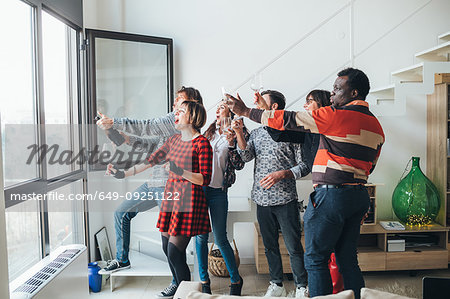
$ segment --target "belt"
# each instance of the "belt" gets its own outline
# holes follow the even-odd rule
[[[361,184],[350,185],[346,184],[339,184],[335,185],[329,184],[319,184],[313,187],[316,189],[321,188],[331,189],[348,188],[360,188],[365,186]]]

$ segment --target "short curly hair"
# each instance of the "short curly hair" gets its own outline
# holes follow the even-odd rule
[[[343,76],[347,76],[348,78],[347,83],[352,90],[355,89],[358,91],[358,95],[365,99],[368,94],[370,89],[370,85],[369,80],[366,74],[362,71],[358,69],[352,68],[346,68],[338,73],[337,76],[341,77]]]

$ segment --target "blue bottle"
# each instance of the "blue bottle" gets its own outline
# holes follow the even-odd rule
[[[93,262],[88,264],[88,272],[89,282],[89,286],[93,292],[100,292],[102,284],[102,277],[98,272],[102,269],[98,266],[97,262]]]

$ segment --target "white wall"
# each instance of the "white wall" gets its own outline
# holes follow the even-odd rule
[[[390,72],[417,63],[413,54],[437,45],[437,36],[450,29],[450,1],[444,0],[381,0],[377,1],[365,0],[276,1],[262,0],[222,0],[218,1],[198,0],[185,1],[181,0],[162,1],[150,0],[86,0],[84,4],[85,27],[92,28],[174,38],[175,78],[175,88],[184,85],[197,87],[202,93],[207,107],[213,114],[215,104],[220,98],[220,87],[225,86],[231,90],[238,90],[247,103],[251,103],[251,93],[248,80],[255,72],[262,70],[264,87],[279,90],[285,94],[293,109],[301,109],[307,92],[315,88],[331,89],[338,69],[352,65],[365,71],[369,77],[373,88],[391,83]],[[421,156],[422,168],[426,170],[426,95],[415,95],[408,98],[405,115],[397,117],[379,117],[387,137],[377,168],[370,178],[371,182],[385,184],[379,188],[378,208],[379,218],[392,218],[391,203],[392,192],[411,156]],[[238,181],[230,191],[230,195],[242,195],[251,187],[252,166],[248,165],[238,176]],[[309,189],[298,192],[306,200]],[[255,126],[246,121],[251,128]]]

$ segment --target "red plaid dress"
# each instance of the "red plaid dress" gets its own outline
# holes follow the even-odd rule
[[[161,205],[157,226],[161,232],[168,232],[168,234],[174,236],[178,235],[193,236],[211,232],[207,203],[202,186],[194,184],[190,182],[182,177],[170,172],[168,180],[165,187],[164,199]],[[181,135],[174,135],[165,142],[164,145],[153,153],[148,160],[151,165],[162,164],[168,161],[172,161],[185,170],[195,173],[201,173],[203,176],[203,186],[209,185],[212,172],[212,149],[209,142],[205,137],[201,135],[189,141],[185,141],[181,140]]]

